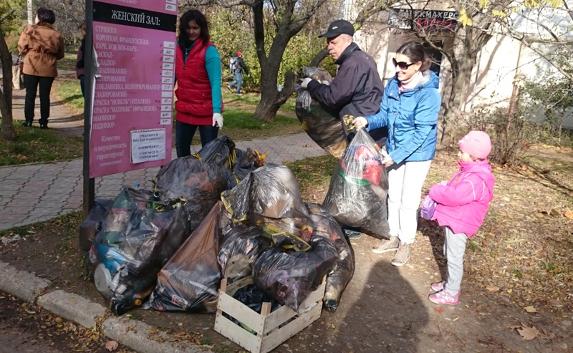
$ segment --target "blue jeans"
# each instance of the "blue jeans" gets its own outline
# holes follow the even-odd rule
[[[204,126],[194,125],[183,123],[179,121],[176,121],[176,146],[177,158],[191,155],[191,147],[192,139],[198,127],[202,146],[203,147],[208,143],[213,140],[217,138],[219,128],[208,125]]]
[[[239,94],[241,93],[241,89],[243,84],[243,76],[242,72],[236,72],[234,75],[234,80],[231,84],[231,87],[235,87],[236,89],[236,93]]]

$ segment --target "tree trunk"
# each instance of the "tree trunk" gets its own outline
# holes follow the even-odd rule
[[[275,78],[273,85],[273,80],[266,80],[268,81],[261,80],[261,99],[256,108],[254,116],[258,119],[265,121],[272,121],[276,115],[277,112],[280,108],[288,99],[292,94],[294,90],[294,84],[295,76],[290,70],[285,76],[285,84],[283,88],[280,92],[278,91]],[[273,77],[277,77],[276,73]]]
[[[272,121],[281,105],[288,99],[287,93],[292,95],[292,89],[294,80],[294,76],[289,74],[285,75],[285,84],[283,89],[279,92],[277,85],[279,70],[283,55],[290,39],[293,35],[286,26],[278,26],[277,32],[270,48],[268,56],[265,55],[264,46],[264,28],[256,28],[263,25],[263,7],[261,1],[261,5],[252,7],[255,21],[255,40],[257,48],[257,52],[261,66],[261,99],[255,110],[254,117],[264,121]],[[288,82],[291,79],[293,82]],[[290,87],[290,92],[287,88]]]
[[[3,31],[0,28],[0,58],[2,65],[3,80],[2,81],[2,90],[0,90],[0,114],[2,118],[0,128],[0,137],[6,140],[11,141],[15,140],[16,134],[13,126],[12,113],[12,58],[6,43]]]
[[[27,21],[29,25],[35,24],[34,23],[33,4],[33,0],[27,0]]]
[[[443,143],[449,133],[453,132],[459,125],[460,120],[462,120],[464,116],[464,108],[469,92],[471,92],[471,74],[477,59],[477,54],[473,53],[471,54],[467,54],[460,60],[454,59],[455,63],[452,63],[452,80],[450,94],[444,105],[444,109],[442,121],[441,142]]]

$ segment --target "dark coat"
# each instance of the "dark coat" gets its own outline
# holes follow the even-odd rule
[[[367,116],[375,114],[378,111],[383,93],[383,84],[378,73],[375,61],[371,56],[360,50],[357,44],[351,43],[344,51],[336,62],[339,66],[337,74],[329,85],[322,84],[314,80],[309,83],[307,88],[313,98],[319,102],[326,110],[341,117],[347,114],[355,116]]]

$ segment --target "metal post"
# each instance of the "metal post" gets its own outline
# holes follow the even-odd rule
[[[84,104],[84,135],[83,158],[83,210],[86,215],[90,211],[94,204],[95,196],[95,183],[93,178],[90,178],[89,168],[90,162],[89,157],[92,104],[94,76],[96,72],[93,48],[93,5],[92,0],[86,0],[85,16],[86,26],[86,35],[84,56],[86,81]]]

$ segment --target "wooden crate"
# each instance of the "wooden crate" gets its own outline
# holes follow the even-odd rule
[[[240,288],[253,282],[251,278],[245,278],[227,286],[226,278],[222,280],[219,295],[214,330],[221,334],[242,347],[252,353],[265,353],[270,351],[311,324],[320,317],[322,309],[322,302],[325,290],[325,281],[323,280],[321,286],[310,294],[300,306],[298,312],[284,305],[271,312],[271,303],[267,302],[262,303],[261,313],[256,312],[231,296]],[[224,316],[224,313],[241,323],[237,323]]]

